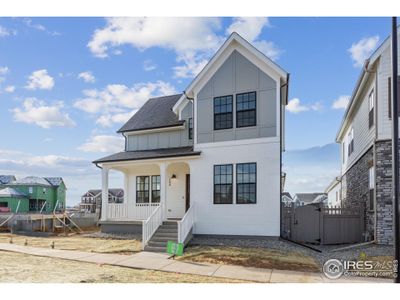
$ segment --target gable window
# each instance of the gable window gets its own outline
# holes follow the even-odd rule
[[[369,169],[369,208],[370,210],[374,210],[374,196],[375,178],[375,171],[374,166],[371,166]]]
[[[151,201],[153,203],[159,203],[160,201],[160,197],[161,183],[159,174],[154,176],[151,176],[152,181],[151,188],[152,192]]]
[[[347,142],[348,148],[348,156],[350,156],[354,150],[354,134],[353,127],[348,134]]]
[[[149,176],[137,176],[136,179],[136,203],[149,203]]]
[[[232,114],[233,108],[233,99],[232,95],[228,95],[230,96],[226,96],[218,97],[214,98],[214,130],[224,129],[228,129],[233,127],[233,118]]]
[[[189,140],[192,140],[193,138],[193,118],[189,118],[188,121],[188,136]]]
[[[256,92],[252,92],[248,93],[236,94],[236,127],[241,127],[256,126]]]
[[[256,204],[256,163],[242,163],[236,165],[236,175],[237,193],[236,204]]]
[[[369,105],[369,128],[371,128],[374,124],[374,90],[372,90],[369,95],[368,101]]]
[[[233,164],[228,165],[215,165],[214,168],[214,204],[233,204]]]

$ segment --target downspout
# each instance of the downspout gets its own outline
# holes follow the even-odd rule
[[[283,143],[282,139],[283,133],[282,109],[284,109],[288,102],[289,83],[290,75],[291,74],[287,74],[286,80],[285,84],[281,85],[280,96],[281,94],[282,88],[286,88],[286,98],[283,106],[282,103],[282,99],[279,100],[281,100],[279,104],[280,106],[280,158],[280,165],[279,184],[280,188],[279,201],[280,207],[279,205],[280,218],[280,222],[279,226],[280,232],[280,238],[283,238],[281,233],[282,221],[282,195],[283,191],[282,180],[282,161]]]

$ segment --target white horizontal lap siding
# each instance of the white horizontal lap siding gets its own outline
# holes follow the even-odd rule
[[[375,76],[372,76],[367,83],[365,87],[359,97],[361,97],[362,101],[357,108],[352,122],[348,128],[343,138],[346,140],[346,149],[345,154],[346,158],[343,164],[343,158],[342,161],[342,174],[346,173],[346,172],[365,152],[368,149],[372,146],[374,140],[375,134],[375,124],[369,129],[369,112],[368,97],[370,92],[373,87],[375,91]],[[347,144],[348,134],[352,127],[353,128],[354,134],[354,150],[352,154],[348,157],[347,150],[348,149]]]
[[[254,144],[239,144],[235,146],[201,147],[201,159],[191,162],[191,202],[195,204],[195,221],[194,234],[240,235],[267,236],[279,236],[280,232],[280,152],[280,143],[271,139],[271,142],[265,142]],[[257,162],[257,204],[236,204],[236,163],[250,163]],[[233,164],[233,204],[214,204],[213,193],[214,165]]]

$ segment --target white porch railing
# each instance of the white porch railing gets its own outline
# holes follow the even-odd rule
[[[192,228],[193,228],[194,222],[194,203],[193,203],[185,214],[181,221],[178,221],[178,243],[184,243]]]
[[[148,219],[149,217],[160,204],[158,203],[108,203],[107,208],[107,220],[122,221],[140,221]]]
[[[148,219],[143,221],[142,224],[142,247],[144,251],[144,249],[150,239],[156,231],[163,221],[163,205],[159,205],[149,217]]]

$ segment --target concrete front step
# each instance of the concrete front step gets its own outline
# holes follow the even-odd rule
[[[149,242],[149,243],[152,242],[162,242],[167,243],[168,241],[172,241],[176,243],[178,241],[177,238],[177,237],[172,238],[158,237],[153,237]]]
[[[150,241],[148,242],[148,246],[153,247],[164,247],[166,250],[168,240],[167,242],[167,240],[165,241]]]
[[[144,250],[150,252],[166,252],[166,247],[161,247],[149,246],[145,246]]]

